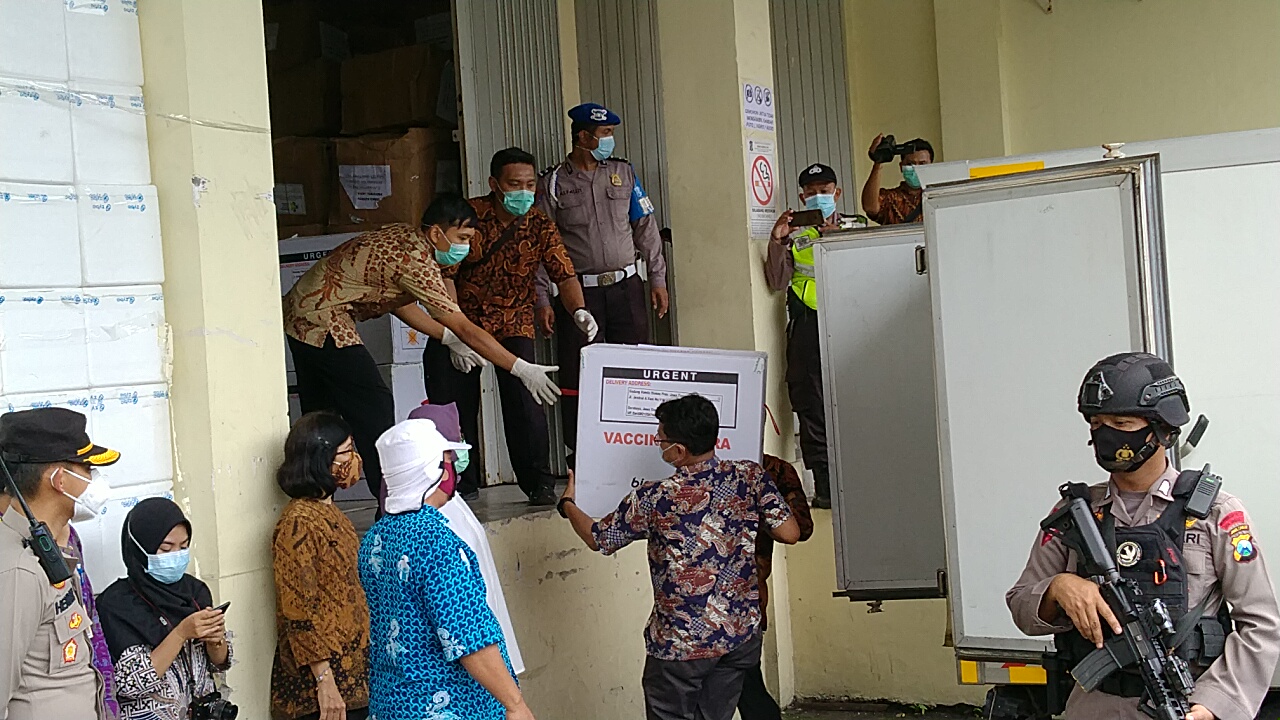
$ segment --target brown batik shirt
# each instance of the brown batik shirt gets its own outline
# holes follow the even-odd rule
[[[767,474],[771,477],[797,521],[800,531],[799,541],[803,542],[812,536],[814,526],[805,492],[799,475],[792,464],[778,457],[766,454],[763,458],[762,466]],[[763,524],[757,533],[755,556],[759,577],[761,612],[764,619],[768,600],[768,587],[765,581],[771,576],[774,540]]]
[[[922,199],[922,190],[918,188],[912,188],[905,181],[893,189],[879,189],[879,212],[875,213],[868,212],[867,217],[881,225],[901,224],[911,222],[919,222],[921,218],[920,210]]]
[[[307,271],[283,298],[285,332],[297,340],[315,347],[324,347],[326,336],[332,336],[338,348],[363,344],[356,330],[356,322],[379,317],[418,300],[434,318],[458,312],[458,306],[449,296],[434,257],[433,248],[425,233],[408,225],[397,224],[356,236],[341,245]]]
[[[535,279],[539,266],[545,268],[552,282],[559,283],[575,277],[575,271],[555,223],[540,210],[533,208],[524,216],[515,220],[518,225],[514,235],[489,256],[490,251],[500,239],[506,229],[494,210],[495,196],[489,195],[469,200],[479,217],[477,236],[466,259],[443,270],[445,276],[455,281],[459,307],[469,318],[498,340],[516,337],[534,339]]]
[[[359,538],[349,519],[333,504],[309,499],[294,499],[283,509],[273,535],[273,558],[277,603],[277,644],[271,680],[272,717],[292,719],[318,712],[316,681],[309,664],[328,660],[335,683],[348,709],[367,707],[369,695],[367,657],[369,646],[369,613],[358,573]]]

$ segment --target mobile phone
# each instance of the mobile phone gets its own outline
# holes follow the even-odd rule
[[[825,219],[821,210],[814,209],[794,212],[789,223],[791,227],[814,227],[823,226]]]
[[[225,614],[232,602],[229,601],[213,608],[211,608]]]

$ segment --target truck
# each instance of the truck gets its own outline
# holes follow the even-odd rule
[[[1049,637],[1026,637],[1014,625],[1003,598],[1022,570],[1043,519],[1057,499],[1056,487],[1068,481],[1095,482],[1103,478],[1086,446],[1088,431],[1073,402],[1084,373],[1097,359],[1120,351],[1148,351],[1168,359],[1189,390],[1193,418],[1205,415],[1213,424],[1198,445],[1171,453],[1176,464],[1192,451],[1224,478],[1224,487],[1244,501],[1264,537],[1280,524],[1280,505],[1272,476],[1280,465],[1279,374],[1270,371],[1280,353],[1280,222],[1280,128],[917,166],[923,189],[922,223],[833,233],[815,243],[839,596],[881,605],[899,599],[946,598],[959,681],[997,687],[988,697],[987,717],[1041,717]],[[884,518],[911,519],[911,543],[884,543]]]

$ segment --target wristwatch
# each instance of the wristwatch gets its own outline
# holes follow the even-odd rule
[[[557,505],[557,511],[561,517],[567,519],[567,515],[564,509],[565,503],[572,503],[576,505],[576,503],[574,499],[570,497],[565,497],[560,499]]]

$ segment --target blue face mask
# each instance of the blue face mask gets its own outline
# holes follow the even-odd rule
[[[610,158],[615,148],[615,138],[611,136],[599,138],[598,147],[590,151],[593,157],[598,161],[603,161]]]
[[[146,573],[159,582],[168,585],[178,582],[185,574],[189,563],[190,549],[183,549],[167,553],[153,554],[147,553],[133,536],[130,529],[130,537],[147,558],[147,568]]]
[[[915,167],[911,165],[906,165],[901,168],[905,182],[912,188],[917,189],[921,187],[920,181],[916,173]]]
[[[522,216],[529,212],[533,205],[535,200],[535,192],[527,190],[516,190],[503,193],[502,198],[502,205],[505,210],[515,216]]]
[[[437,263],[443,266],[449,266],[456,265],[464,260],[468,256],[470,249],[469,244],[463,244],[451,243],[449,251],[442,251],[435,248],[434,253]]]
[[[455,471],[460,474],[465,471],[469,464],[469,450],[454,450],[455,458],[453,463]]]
[[[805,201],[806,209],[813,210],[818,210],[822,212],[824,218],[829,218],[836,214],[836,202],[834,194],[819,194],[808,197]]]

